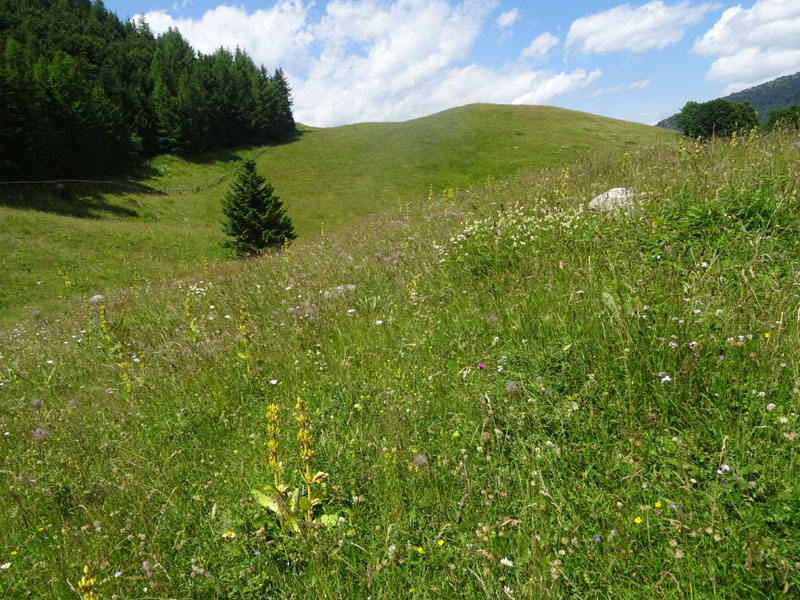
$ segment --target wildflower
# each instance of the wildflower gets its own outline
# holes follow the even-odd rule
[[[664,375],[661,380],[661,383],[665,383],[670,382],[672,381],[670,376],[668,375]]]
[[[774,403],[770,403],[766,406],[766,410],[771,412],[771,411],[775,410],[776,406]]]
[[[9,569],[12,565],[12,563],[11,562],[7,562],[0,565],[0,570],[5,570]]]
[[[424,554],[424,549],[421,547],[417,547],[417,550],[420,555]]]
[[[593,537],[593,539],[597,542],[601,541],[601,536],[600,538],[599,534],[594,534]]]
[[[115,578],[117,578],[121,577],[122,573],[121,571],[117,571],[114,575]]]
[[[382,325],[383,323],[383,321],[379,319],[375,321],[375,324],[378,325]]]
[[[99,595],[95,587],[96,577],[88,577],[89,573],[89,568],[86,564],[83,569],[83,575],[78,584],[80,596],[82,600],[99,600]]]
[[[486,368],[486,365],[483,363],[478,363],[477,368],[478,366],[478,369],[482,370]]]
[[[770,333],[769,332],[765,332],[767,333],[764,333],[764,337],[767,339],[771,338],[770,337]]]
[[[500,561],[501,564],[507,567],[514,567],[513,562],[506,557],[503,557]]]
[[[635,523],[637,524],[641,524],[642,522],[642,518],[639,516],[637,516],[634,520]]]
[[[235,537],[235,533],[234,533],[231,531],[227,531],[221,535],[225,539],[232,539]]]
[[[437,543],[440,547],[444,545],[444,541],[443,539],[439,539]]]
[[[659,501],[657,501],[654,506],[656,507],[654,508],[660,508],[662,505],[663,504]]]

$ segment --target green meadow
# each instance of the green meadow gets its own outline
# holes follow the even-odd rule
[[[290,144],[263,152],[258,165],[285,201],[301,235],[293,245],[261,257],[230,262],[219,248],[218,199],[227,184],[189,196],[137,196],[136,216],[115,213],[133,195],[97,195],[91,219],[6,206],[2,209],[3,245],[28,227],[28,275],[91,251],[108,266],[103,289],[85,287],[73,266],[62,267],[76,289],[48,281],[4,300],[13,316],[0,336],[0,597],[78,598],[84,565],[100,598],[497,598],[536,599],[790,598],[800,596],[800,286],[800,137],[795,130],[697,143],[644,127],[561,111],[478,106],[407,123],[306,131]],[[154,187],[191,184],[231,168],[230,156],[201,164],[163,157],[137,182]],[[599,213],[586,209],[591,198],[616,186],[634,191],[637,205],[627,213]],[[505,121],[505,135],[486,125],[458,130],[458,115],[480,114]],[[22,264],[23,254],[4,253],[4,277]],[[80,298],[109,289],[101,305]],[[44,306],[37,317],[22,319],[36,303]]]
[[[233,170],[242,156],[257,156],[259,172],[273,184],[301,236],[319,235],[323,222],[329,231],[363,217],[402,205],[427,201],[429,193],[440,197],[447,189],[461,190],[492,177],[498,179],[546,165],[571,163],[590,150],[613,149],[617,153],[674,138],[674,133],[639,125],[556,108],[473,105],[404,123],[365,124],[326,129],[302,128],[294,142],[265,150],[253,148],[180,159],[162,155],[132,172],[123,182],[156,190],[189,188],[217,178]],[[233,258],[223,246],[221,201],[232,180],[228,179],[188,194],[155,195],[75,185],[59,190],[0,186],[0,332],[32,316],[54,313],[70,303],[111,290],[177,277],[203,269],[204,258],[213,263]]]

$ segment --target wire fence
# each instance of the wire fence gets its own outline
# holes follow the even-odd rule
[[[87,187],[113,187],[145,194],[164,195],[184,194],[198,191],[213,186],[230,177],[240,170],[242,165],[240,163],[236,168],[208,181],[186,188],[169,188],[163,189],[151,188],[114,181],[69,179],[0,182],[0,186],[17,187],[56,187],[70,185],[81,185]],[[253,161],[262,155],[270,146],[265,146],[250,157]]]

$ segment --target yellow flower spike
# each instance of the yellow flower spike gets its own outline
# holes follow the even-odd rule
[[[96,588],[95,587],[96,577],[89,577],[89,569],[88,564],[85,564],[83,571],[83,575],[78,585],[81,600],[99,600],[100,596]]]

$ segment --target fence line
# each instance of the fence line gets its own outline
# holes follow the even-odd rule
[[[49,180],[0,182],[0,186],[62,186],[66,184],[80,184],[86,186],[106,187],[110,186],[133,190],[140,193],[159,195],[182,194],[194,192],[214,185],[236,173],[241,168],[241,164],[235,168],[213,179],[188,188],[181,189],[177,188],[157,189],[138,186],[112,181],[69,179]],[[251,158],[255,160],[269,148],[269,145],[262,148]]]

